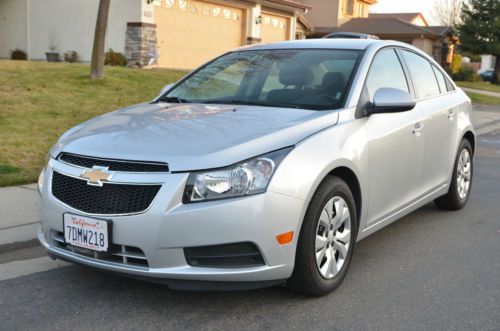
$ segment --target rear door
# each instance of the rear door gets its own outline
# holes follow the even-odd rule
[[[455,146],[457,127],[457,112],[456,105],[453,104],[453,97],[449,94],[445,78],[441,71],[422,56],[408,50],[401,50],[402,57],[408,69],[414,86],[417,99],[417,106],[425,116],[424,127],[425,150],[422,182],[425,192],[430,192],[448,183],[456,153]]]
[[[422,194],[422,187],[421,183],[423,167],[424,149],[424,140],[421,130],[425,116],[419,107],[405,112],[394,113],[372,114],[366,120],[365,127],[367,136],[369,140],[370,156],[368,214],[367,225],[369,226],[380,221],[412,202]],[[411,85],[408,80],[399,57],[394,49],[386,48],[378,52],[373,61],[365,83],[363,98],[372,102],[375,92],[380,88],[386,87],[395,88],[412,93]]]

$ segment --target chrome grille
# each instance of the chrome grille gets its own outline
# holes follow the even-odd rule
[[[118,160],[79,155],[68,153],[62,153],[58,156],[58,160],[69,164],[86,168],[91,168],[94,166],[108,167],[108,169],[112,171],[133,172],[169,172],[169,166],[165,163],[140,161]]]

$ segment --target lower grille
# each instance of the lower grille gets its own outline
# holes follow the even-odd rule
[[[150,206],[156,195],[161,187],[161,185],[138,185],[116,184],[104,183],[103,186],[94,186],[90,185],[84,180],[64,175],[54,171],[52,179],[52,193],[54,197],[69,206],[75,209],[86,213],[103,215],[110,214],[127,214],[143,212]]]
[[[51,233],[51,238],[54,245],[58,248],[80,255],[92,258],[101,261],[137,267],[149,268],[148,260],[142,250],[136,247],[121,245],[112,245],[106,253],[94,251],[70,245],[65,243],[63,232],[53,231]]]
[[[237,243],[218,245],[184,248],[184,253],[188,264],[192,266],[201,267],[237,268],[261,266],[265,264],[262,256],[259,250],[255,244],[248,242],[243,242],[241,243]]]

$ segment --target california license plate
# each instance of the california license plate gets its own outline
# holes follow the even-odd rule
[[[69,214],[63,214],[64,236],[66,243],[75,246],[97,251],[105,252],[108,250],[109,242],[109,234],[111,225],[111,221],[96,219],[88,217]]]

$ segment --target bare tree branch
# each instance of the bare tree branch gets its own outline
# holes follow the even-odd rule
[[[446,26],[450,26],[454,31],[460,25],[461,21],[461,13],[463,5],[465,1],[463,0],[435,0],[434,5],[432,11],[432,15],[435,20],[441,25]]]

